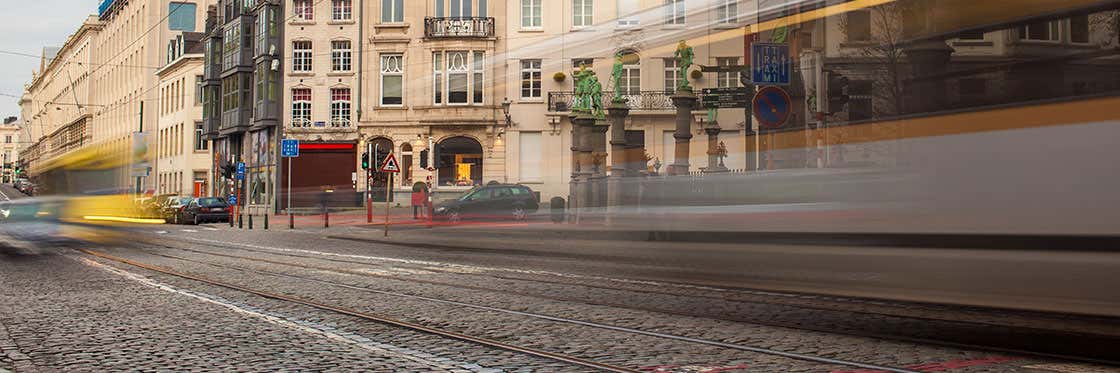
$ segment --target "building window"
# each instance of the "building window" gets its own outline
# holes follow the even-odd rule
[[[238,109],[240,105],[240,80],[238,75],[233,75],[223,79],[222,86],[222,104],[223,112],[226,112]]]
[[[717,23],[738,23],[738,0],[717,0]]]
[[[239,24],[235,24],[224,30],[223,47],[223,69],[229,69],[240,64],[240,58],[238,58],[240,51],[240,46],[241,30]]]
[[[205,130],[204,126],[202,122],[195,122],[194,137],[194,151],[203,151],[208,150],[208,144],[204,137]]]
[[[472,63],[473,69],[472,83],[473,103],[482,105],[484,97],[484,90],[483,86],[484,82],[484,53],[480,51],[473,52],[473,59]]]
[[[1059,41],[1059,27],[1060,23],[1056,21],[1049,22],[1042,22],[1034,23],[1022,26],[1019,29],[1019,35],[1022,40],[1041,41]]]
[[[447,52],[447,59],[448,91],[448,104],[464,104],[468,103],[468,84],[469,72],[468,58],[469,56],[467,52]]]
[[[202,105],[203,99],[203,85],[204,77],[201,75],[195,75],[195,82],[194,103],[196,107]]]
[[[450,8],[451,17],[455,18],[464,17],[469,17],[473,16],[472,4],[472,0],[450,0]]]
[[[169,30],[176,31],[195,32],[196,4],[183,2],[170,2],[167,20]]]
[[[6,135],[5,138],[5,143],[9,143],[8,144],[12,143],[12,136],[10,135]]]
[[[351,97],[349,88],[333,88],[330,90],[331,96],[331,125],[335,127],[349,127],[351,122]]]
[[[348,21],[352,19],[352,0],[332,0],[332,20],[337,21]]]
[[[861,10],[846,13],[845,23],[847,38],[847,42],[866,42],[871,41],[872,30],[871,21],[871,14],[869,11]]]
[[[524,29],[538,29],[542,27],[542,8],[541,6],[542,0],[521,0],[521,27]]]
[[[346,72],[351,70],[352,53],[351,48],[351,42],[347,40],[337,40],[331,42],[332,50],[331,48],[332,71],[337,72]]]
[[[683,25],[685,22],[685,11],[684,0],[665,0],[666,24],[675,25]]]
[[[682,78],[680,71],[679,63],[677,59],[673,58],[674,59],[664,59],[664,89],[667,94],[671,94],[675,93],[677,87],[680,83]]]
[[[292,70],[295,72],[310,72],[312,69],[312,41],[293,41],[293,57]]]
[[[443,52],[435,52],[433,55],[433,84],[434,104],[443,104],[443,64],[442,62]]]
[[[541,76],[541,60],[536,59],[532,60],[520,60],[521,78],[521,98],[533,98],[537,99],[541,98],[542,83]]]
[[[873,118],[873,100],[872,96],[873,82],[870,80],[851,80],[848,90],[850,98],[848,105],[848,117],[849,121],[869,120]]]
[[[399,106],[403,104],[403,56],[398,54],[396,55],[381,55],[381,99],[380,104],[384,106]]]
[[[621,82],[621,93],[625,95],[636,95],[640,94],[641,88],[641,75],[639,62],[635,54],[634,61],[623,66]]]
[[[312,123],[311,118],[311,109],[312,93],[310,88],[296,88],[292,90],[292,127],[310,127]]]
[[[542,136],[541,132],[520,132],[520,142],[518,155],[520,159],[519,164],[520,182],[537,182],[541,181],[542,158]]]
[[[404,9],[403,0],[381,0],[382,4],[381,11],[381,23],[397,23],[404,22],[403,11]]]
[[[313,6],[314,8],[313,0],[293,0],[293,12],[296,17],[302,20],[307,21],[313,21]]]
[[[639,17],[638,13],[640,9],[639,0],[617,0],[617,6],[618,14],[617,21],[619,27],[635,27],[639,25]]]
[[[587,27],[593,25],[593,0],[572,0],[573,12],[572,11],[573,17],[572,23],[573,27]]]
[[[722,71],[717,73],[717,87],[723,88],[728,87],[739,87],[739,72]],[[734,66],[738,65],[738,57],[716,57],[717,66]]]
[[[1090,24],[1088,15],[1073,16],[1069,19],[1070,27],[1070,41],[1073,43],[1086,44],[1090,42]]]

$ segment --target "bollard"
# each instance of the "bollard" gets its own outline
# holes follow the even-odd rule
[[[269,228],[269,215],[267,212],[264,216],[264,230],[268,230]]]
[[[290,211],[288,212],[289,220],[289,229],[294,229],[294,214]]]
[[[230,228],[234,227],[234,219],[231,213],[228,220]]]
[[[253,222],[253,216],[254,215],[250,214],[248,216],[248,229],[251,230],[252,230],[254,225]]]
[[[329,228],[329,210],[325,210],[324,213],[324,228]]]
[[[243,215],[241,214],[239,214],[237,218],[238,224],[237,222],[238,228],[238,229],[242,229],[244,228]]]

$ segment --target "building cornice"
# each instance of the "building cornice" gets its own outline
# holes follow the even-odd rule
[[[186,65],[191,61],[196,60],[200,61],[204,59],[204,54],[195,53],[193,54],[184,54],[180,56],[170,63],[161,68],[156,70],[155,74],[159,77],[163,77],[167,73],[177,69],[182,66]]]

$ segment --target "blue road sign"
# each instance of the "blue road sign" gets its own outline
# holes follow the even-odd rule
[[[243,180],[245,179],[246,171],[246,167],[244,162],[238,162],[236,169],[236,179],[239,180]]]
[[[228,201],[227,201],[229,205],[237,205],[237,196],[232,194],[228,196]]]
[[[789,46],[785,44],[771,43],[753,43],[751,47],[751,64],[753,83],[757,85],[790,85],[791,61],[789,57]]]
[[[783,89],[773,86],[769,86],[761,89],[755,96],[753,100],[753,111],[754,115],[758,120],[761,128],[772,129],[778,128],[785,124],[789,117],[791,112],[791,100],[789,96]]]
[[[299,140],[293,139],[281,139],[281,156],[285,158],[294,157],[299,157]]]

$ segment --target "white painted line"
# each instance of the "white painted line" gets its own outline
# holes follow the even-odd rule
[[[200,232],[198,230],[190,229],[182,229],[183,232],[192,233],[196,233]]]
[[[337,342],[353,345],[367,351],[391,358],[404,359],[442,370],[455,371],[483,372],[485,373],[500,372],[496,369],[488,369],[476,364],[456,361],[404,347],[378,342],[365,337],[329,326],[263,310],[252,306],[228,300],[217,296],[178,288],[161,283],[141,275],[97,262],[88,258],[80,258],[84,264],[95,267],[157,289],[189,297],[226,308],[234,312],[262,320],[266,322],[309,334],[316,335]]]
[[[159,230],[161,231],[156,231],[153,233],[160,234],[166,234],[170,232],[163,230]]]

